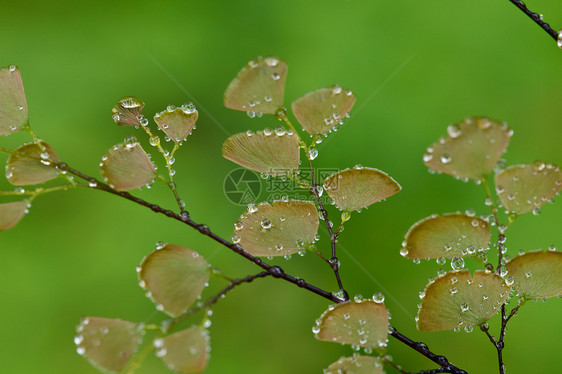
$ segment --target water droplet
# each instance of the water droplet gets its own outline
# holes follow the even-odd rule
[[[501,277],[505,277],[508,273],[508,271],[506,267],[505,266],[501,266],[500,269],[500,275]]]
[[[443,154],[440,158],[441,162],[444,164],[450,163],[452,160],[451,156],[447,154]]]
[[[461,135],[461,131],[457,125],[450,125],[449,127],[448,125],[447,131],[450,137],[452,138],[456,138]]]
[[[272,226],[272,221],[267,218],[265,218],[261,220],[261,227],[265,229],[270,229]]]
[[[425,153],[423,156],[423,161],[425,162],[429,162],[433,159],[433,155],[430,153]]]
[[[272,73],[271,78],[272,76],[272,79],[277,81],[278,80],[280,79],[280,74],[279,74],[275,72],[276,73]]]
[[[233,234],[231,238],[233,243],[236,244],[240,243],[241,239],[239,235],[235,234]]]
[[[248,211],[249,213],[253,213],[257,211],[257,208],[255,204],[254,203],[250,203],[249,205],[248,203]]]
[[[340,300],[344,301],[346,299],[347,295],[345,291],[341,289],[339,289],[337,290],[332,292],[332,295],[339,299]],[[347,319],[349,319],[349,314],[347,314],[345,315],[344,314],[344,319]],[[347,318],[346,317],[346,315],[347,315]]]
[[[334,85],[332,88],[332,93],[336,95],[340,94],[342,91],[342,87],[338,85]]]
[[[408,249],[404,247],[400,249],[400,255],[403,255],[401,256],[406,257],[409,253]]]
[[[376,302],[377,303],[383,303],[385,299],[385,297],[382,293],[378,292],[372,296],[372,300]]]
[[[455,257],[451,259],[451,266],[453,270],[459,270],[463,269],[465,265],[464,260],[463,258],[459,257]]]
[[[274,67],[278,65],[279,61],[276,57],[270,56],[268,57],[266,57],[264,61],[265,61],[266,65],[270,67]]]
[[[309,160],[314,160],[318,155],[318,150],[315,148],[313,147],[308,149],[308,156]]]
[[[278,136],[283,136],[286,132],[285,128],[280,126],[275,129],[275,134]]]

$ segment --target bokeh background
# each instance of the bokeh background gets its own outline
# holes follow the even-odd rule
[[[109,112],[117,99],[132,94],[145,100],[147,115],[192,99],[200,103],[198,128],[176,156],[177,184],[193,217],[227,238],[243,208],[229,202],[223,192],[223,179],[236,166],[221,157],[221,144],[229,134],[278,125],[272,117],[254,118],[222,107],[222,95],[228,83],[248,60],[259,55],[277,55],[289,63],[285,99],[287,104],[309,91],[336,83],[353,90],[359,99],[346,125],[318,148],[317,167],[347,168],[358,163],[384,170],[402,184],[403,192],[351,218],[341,239],[342,276],[349,293],[370,296],[378,290],[385,293],[393,324],[410,337],[425,343],[471,373],[497,373],[496,352],[481,331],[421,333],[414,326],[418,293],[440,267],[432,261],[416,265],[399,255],[400,243],[410,225],[428,215],[472,208],[479,214],[488,214],[482,188],[444,175],[429,175],[421,160],[425,148],[446,133],[446,126],[470,115],[485,115],[508,122],[515,132],[505,158],[509,164],[543,160],[562,165],[561,122],[562,52],[548,36],[507,1],[433,2],[352,0],[276,1],[133,1],[76,2],[72,1],[4,1],[2,7],[0,66],[15,64],[21,67],[34,131],[52,145],[64,162],[97,177],[100,155],[134,131],[114,125]],[[0,234],[0,361],[3,373],[97,373],[87,361],[75,353],[74,330],[81,316],[92,315],[155,323],[163,319],[137,285],[135,267],[159,240],[195,248],[227,275],[237,277],[256,272],[256,268],[192,230],[138,206],[100,192],[83,190],[49,195],[36,200],[30,214],[12,230]],[[310,329],[328,302],[284,282],[267,279],[239,288],[215,306],[211,331],[213,350],[207,373],[317,373],[351,349],[315,340]],[[510,373],[541,373],[557,371],[559,364],[562,300],[526,304],[509,326],[504,355]],[[521,217],[508,232],[508,253],[562,245],[562,209],[559,202],[545,206],[541,215]],[[279,262],[290,272],[328,290],[336,288],[332,272],[315,257],[309,255]],[[388,352],[409,371],[434,368],[430,361],[391,339]],[[528,3],[556,27],[562,27],[562,2],[555,0],[536,0]],[[171,207],[174,203],[165,189],[157,186],[137,194]],[[168,373],[159,359],[150,356],[137,373]],[[14,146],[24,141],[22,135],[0,139],[3,145]],[[321,250],[328,251],[328,243],[322,231]],[[2,178],[2,190],[12,189]],[[490,323],[497,332],[497,316]]]

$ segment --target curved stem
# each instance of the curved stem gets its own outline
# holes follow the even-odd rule
[[[144,347],[142,351],[135,356],[135,357],[130,363],[127,370],[126,369],[125,374],[133,374],[140,366],[144,360],[148,355],[154,348],[153,344],[149,343]]]
[[[179,145],[176,142],[171,152],[166,151],[161,144],[160,138],[152,133],[148,126],[142,126],[143,129],[149,137],[151,145],[155,146],[164,158],[166,166],[168,173],[169,181],[170,182],[166,183],[172,192],[182,215],[189,217],[189,213],[184,209],[185,205],[184,201],[180,198],[175,185],[174,180],[175,171],[172,169],[172,165],[174,162],[174,156],[175,152],[179,149]]]
[[[485,190],[486,195],[490,202],[490,206],[491,210],[495,223],[495,224],[498,229],[498,265],[496,269],[496,274],[500,274],[503,258],[503,246],[504,240],[500,240],[500,236],[501,237],[505,238],[503,234],[500,230],[500,223],[498,217],[498,210],[494,202],[488,182],[488,178],[487,177],[481,181],[481,183]]]
[[[69,189],[76,188],[91,188],[87,185],[81,184],[73,184],[71,185],[65,185],[46,188],[39,187],[34,190],[26,190],[22,189],[21,191],[16,190],[12,191],[0,191],[0,196],[31,196],[30,201],[34,199],[39,195],[59,191],[65,191]]]
[[[541,15],[533,12],[528,9],[523,1],[519,0],[508,0],[513,4],[536,23],[540,27],[549,35],[556,41],[558,41],[559,35],[549,24],[543,21]]]
[[[349,297],[343,286],[339,272],[339,259],[337,258],[336,247],[336,242],[338,234],[333,232],[330,222],[328,218],[328,214],[326,210],[323,205],[320,195],[319,190],[320,186],[316,184],[313,165],[312,164],[312,160],[308,159],[311,176],[311,187],[309,190],[311,195],[314,196],[318,204],[320,212],[326,225],[330,238],[332,252],[332,256],[328,261],[335,275],[338,285],[339,289],[343,291],[344,297],[344,301],[349,300]]]

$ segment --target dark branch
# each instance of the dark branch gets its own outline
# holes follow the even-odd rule
[[[552,29],[550,25],[542,20],[540,15],[529,10],[523,2],[519,0],[508,0],[512,3],[530,18],[546,32],[556,41],[558,40],[558,32]]]
[[[457,367],[448,361],[448,359],[444,356],[437,355],[430,351],[426,344],[419,342],[415,342],[410,339],[397,331],[394,327],[389,327],[389,334],[401,342],[405,344],[431,360],[439,365],[443,369],[444,369],[443,373],[464,374],[468,374],[467,372]]]
[[[237,245],[232,243],[212,232],[207,225],[197,223],[188,217],[190,216],[178,214],[170,210],[165,209],[156,204],[153,204],[132,195],[125,191],[118,191],[112,188],[108,185],[98,180],[68,166],[64,163],[54,164],[59,170],[70,173],[89,182],[96,189],[111,193],[151,209],[153,212],[162,214],[168,217],[184,223],[199,231],[202,234],[207,236],[245,258],[270,273],[273,277],[282,279],[321,296],[333,302],[339,302],[342,300],[330,293],[308,283],[302,279],[294,277],[286,273],[278,266],[272,266],[266,263],[259,258],[252,255]]]
[[[67,172],[87,181],[96,187],[93,188],[116,195],[146,207],[157,213],[163,214],[168,217],[188,225],[245,258],[265,270],[257,275],[248,277],[253,280],[265,273],[275,278],[279,278],[305,289],[335,303],[345,302],[329,292],[308,283],[302,279],[294,277],[284,272],[282,268],[278,266],[272,266],[253,256],[237,245],[229,242],[211,231],[209,227],[203,224],[198,224],[185,215],[183,216],[134,196],[125,191],[118,191],[112,188],[108,185],[98,180],[70,167],[65,163],[57,163],[51,162],[52,165],[62,172]],[[430,351],[424,343],[415,342],[397,331],[394,327],[389,327],[389,334],[393,337],[439,365],[444,369],[443,373],[464,374],[468,374],[467,372],[457,367],[449,362],[446,357],[437,355]],[[247,278],[243,278],[240,282]]]

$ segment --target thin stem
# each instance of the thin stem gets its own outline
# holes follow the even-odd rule
[[[503,304],[501,310],[501,318],[502,322],[499,340],[495,343],[498,355],[499,373],[504,374],[505,372],[505,366],[503,362],[503,350],[505,346],[504,341],[504,336],[505,338],[507,324],[512,317],[516,314],[521,306],[525,304],[526,300],[525,300],[519,304],[514,308],[511,311],[509,315],[506,315],[506,303]]]
[[[309,165],[311,176],[311,186],[309,190],[311,195],[314,196],[318,204],[320,212],[326,225],[330,238],[332,252],[332,256],[329,260],[329,263],[335,275],[338,285],[339,289],[343,291],[344,301],[348,301],[349,297],[343,286],[339,272],[339,259],[337,258],[336,247],[336,242],[338,234],[333,232],[332,227],[328,218],[328,213],[324,207],[320,196],[319,189],[320,186],[316,184],[313,165],[312,166],[312,161],[309,157]]]
[[[275,117],[280,121],[281,121],[285,122],[296,135],[299,136],[297,131],[290,121],[287,116],[287,111],[284,109],[280,109],[275,113]]]
[[[21,196],[26,195],[31,196],[31,200],[35,199],[39,195],[59,191],[65,191],[72,188],[90,188],[89,186],[82,184],[75,184],[71,185],[65,185],[48,188],[37,188],[34,190],[25,190],[23,189],[19,191],[16,190],[12,191],[0,191],[0,196]]]
[[[503,244],[505,240],[505,236],[503,234],[500,230],[500,225],[498,217],[498,210],[494,202],[488,182],[488,178],[483,179],[481,184],[483,185],[487,198],[490,202],[490,206],[495,223],[495,224],[498,229],[498,265],[496,269],[496,274],[500,274],[502,264],[503,256]]]
[[[512,309],[510,313],[507,317],[505,321],[505,325],[507,325],[507,324],[512,317],[517,314],[518,311],[520,307],[524,305],[526,302],[526,300],[524,300],[513,309]]]
[[[387,358],[385,357],[387,356],[383,356],[381,359],[381,360],[384,364],[392,367],[399,372],[403,374],[408,374],[408,372],[407,372],[401,368],[401,366],[396,364],[391,360]]]
[[[154,348],[154,344],[148,343],[143,349],[140,353],[136,355],[134,359],[130,362],[128,369],[125,372],[125,374],[133,374],[140,366],[144,360],[148,355]]]
[[[309,189],[310,194],[315,198],[317,202],[324,221],[326,224],[330,237],[332,251],[332,255],[328,262],[333,271],[337,281],[339,289],[343,291],[344,301],[348,301],[349,297],[343,286],[343,284],[339,272],[339,260],[336,253],[336,243],[338,232],[334,233],[328,219],[328,214],[323,205],[318,190],[319,186],[316,184],[312,162],[312,160],[308,157],[309,153],[309,149],[304,142],[300,142],[303,146],[308,159],[311,175],[311,185]],[[277,119],[285,122],[293,131],[298,137],[298,133],[288,118],[286,110],[278,110],[275,115]]]
[[[218,269],[214,268],[211,268],[210,273],[211,276],[225,280],[229,282],[235,281],[233,279],[228,277],[221,273]]]
[[[497,350],[497,343],[493,336],[489,333],[489,328],[483,328],[481,325],[480,329],[485,333],[489,340],[494,346]]]
[[[89,182],[94,182],[95,186],[93,188],[113,194],[148,208],[155,212],[184,223],[197,230],[202,234],[207,236],[264,269],[267,273],[275,278],[279,278],[284,280],[333,302],[342,304],[343,300],[329,292],[321,289],[309,283],[302,279],[294,277],[284,272],[282,268],[278,266],[272,266],[264,262],[260,259],[251,255],[238,245],[231,243],[212,232],[206,225],[198,224],[189,218],[177,214],[171,211],[136,197],[125,191],[116,191],[108,185],[98,180],[70,167],[64,163],[59,163],[55,165],[59,170],[65,171]],[[415,342],[399,332],[396,328],[390,327],[390,336],[405,344],[436,363],[453,374],[467,374],[467,372],[448,362],[447,358],[443,356],[439,356],[429,350],[425,344]]]
[[[551,28],[549,24],[543,21],[541,15],[540,15],[529,10],[523,2],[519,0],[508,0],[513,4],[536,23],[540,27],[549,35],[556,41],[558,40],[558,32]]]
[[[501,319],[502,321],[500,337],[497,343],[496,342],[496,346],[498,357],[499,372],[500,374],[504,374],[504,369],[505,367],[503,361],[503,356],[504,340],[506,324],[505,303],[504,303],[501,308]]]
[[[175,152],[179,149],[179,145],[176,142],[171,152],[166,151],[162,146],[160,138],[156,135],[153,134],[148,126],[142,126],[142,127],[149,137],[151,145],[155,146],[161,154],[165,160],[166,167],[168,171],[169,182],[164,181],[173,193],[174,197],[182,215],[189,217],[189,213],[185,209],[185,205],[184,201],[180,198],[175,185],[174,180],[175,171],[172,168],[174,157]]]
[[[271,276],[271,272],[264,271],[259,273],[242,278],[232,280],[231,283],[214,296],[210,298],[205,302],[198,305],[188,310],[173,320],[166,329],[165,334],[172,330],[175,326],[183,321],[190,316],[203,309],[208,308],[213,305],[217,302],[222,298],[224,298],[226,294],[237,286],[246,283],[250,283],[256,279]]]

